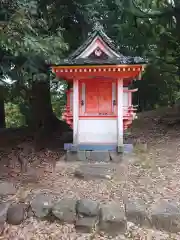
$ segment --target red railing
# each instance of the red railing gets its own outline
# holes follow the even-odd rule
[[[128,106],[130,107],[123,107],[123,119],[130,118],[131,118],[135,119],[137,108],[133,106]]]
[[[64,110],[64,113],[62,114],[62,118],[65,122],[66,121],[67,124],[70,125],[71,129],[73,126],[73,116],[72,111],[71,111],[69,106],[66,106]]]
[[[133,120],[134,120],[136,116],[137,106],[136,107],[134,106],[126,106],[128,107],[123,107],[123,118],[124,130],[126,129],[131,125]],[[72,107],[70,107],[70,92],[72,91],[67,91],[67,104],[64,110],[64,112],[62,116],[62,119],[69,125],[70,125],[71,128],[73,128],[73,118]]]

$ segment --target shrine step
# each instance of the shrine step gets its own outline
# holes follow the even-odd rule
[[[102,162],[108,162],[113,160],[118,162],[122,160],[121,159],[122,154],[116,154],[115,152],[103,151],[71,151],[67,151],[66,156],[66,161],[85,161]]]
[[[66,161],[88,161],[103,162],[107,162],[111,161],[116,162],[121,162],[123,154],[130,153],[134,152],[133,151],[133,145],[131,144],[124,144],[123,149],[123,153],[121,152],[117,152],[117,145],[97,144],[79,144],[75,146],[75,145],[69,143],[64,145],[64,149],[67,150],[66,157]]]
[[[71,143],[65,143],[64,146],[64,150],[73,151],[97,151],[102,152],[106,151],[117,152],[117,145],[115,144],[110,144],[112,145],[106,144],[82,144],[74,145]],[[133,144],[124,144],[123,147],[123,153],[129,153],[133,151]]]

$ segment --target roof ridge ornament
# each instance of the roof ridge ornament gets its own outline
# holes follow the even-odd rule
[[[95,23],[93,29],[93,31],[103,31],[104,28],[103,28],[102,24],[98,21],[96,22]]]

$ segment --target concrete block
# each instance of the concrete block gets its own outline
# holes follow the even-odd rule
[[[86,161],[87,159],[86,155],[86,151],[79,151],[75,152],[71,151],[67,151],[66,156],[66,161]]]
[[[124,146],[117,146],[117,152],[119,153],[123,153],[124,151]]]
[[[101,151],[92,151],[91,150],[90,155],[88,159],[93,161],[102,162],[109,162],[110,160],[110,156],[108,151],[103,152]]]

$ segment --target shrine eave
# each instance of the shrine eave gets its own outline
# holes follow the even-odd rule
[[[127,65],[90,65],[86,66],[82,65],[75,66],[71,66],[65,65],[67,66],[61,66],[55,65],[50,68],[52,68],[52,72],[54,72],[58,78],[70,81],[77,79],[82,79],[94,77],[98,77],[115,78],[115,79],[119,78],[126,79],[131,78],[129,79],[139,78],[140,75],[143,70],[144,72],[145,65],[143,64],[137,64],[129,65],[125,64]]]
[[[83,70],[90,69],[99,69],[111,71],[129,71],[133,70],[133,71],[138,69],[139,70],[144,70],[147,64],[143,63],[145,64],[101,64],[95,65],[97,64],[87,65],[89,64],[85,65],[52,65],[51,68],[52,70],[59,69],[64,70],[77,69],[77,70],[79,69]]]
[[[88,66],[95,65],[126,65],[142,64],[146,64],[148,63],[147,60],[144,59],[140,57],[128,57],[122,56],[118,58],[111,58],[103,60],[101,59],[90,59],[86,58],[70,59],[65,59],[60,62],[57,66],[85,66],[90,65]]]

